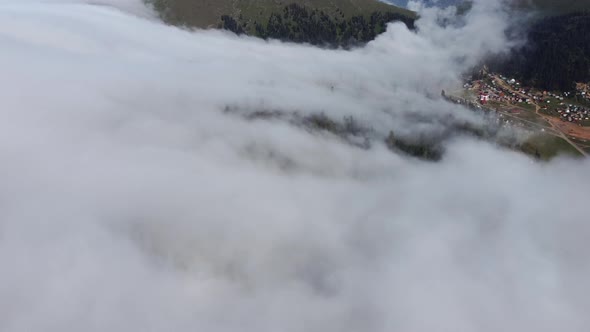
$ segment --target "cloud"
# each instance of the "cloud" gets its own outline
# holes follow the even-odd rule
[[[584,208],[590,189],[586,175],[588,161],[558,160],[544,165],[484,142],[459,137],[446,143],[447,153],[440,163],[425,163],[390,152],[380,140],[391,130],[406,136],[434,135],[457,123],[485,124],[485,119],[438,99],[441,88],[458,84],[460,72],[488,54],[512,46],[503,34],[508,18],[500,11],[478,11],[479,1],[466,21],[442,28],[432,23],[444,13],[426,12],[416,34],[395,23],[373,43],[353,51],[331,50],[244,38],[217,31],[184,31],[116,9],[77,2],[32,1],[0,3],[0,113],[0,266],[0,330],[5,331],[278,331],[556,331],[586,331],[589,325],[587,239],[590,233]],[[336,121],[350,115],[376,132],[371,149],[360,149],[326,133],[315,132],[280,118],[250,119],[246,116],[261,110],[303,115],[323,113]],[[122,8],[136,8],[137,2],[125,2]]]

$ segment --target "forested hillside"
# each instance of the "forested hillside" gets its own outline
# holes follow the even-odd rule
[[[269,38],[295,42],[310,43],[316,45],[335,46],[348,46],[373,40],[377,35],[385,31],[387,22],[402,21],[410,28],[414,28],[414,20],[398,13],[374,11],[369,16],[359,15],[346,18],[342,12],[336,11],[340,15],[332,16],[321,10],[311,9],[294,3],[284,7],[282,13],[272,13],[267,22],[255,22],[254,35],[263,38]],[[239,33],[245,32],[240,23],[228,16],[223,16],[221,27]]]
[[[394,21],[404,22],[408,27],[413,28],[416,16],[413,12],[373,0],[318,0],[314,1],[302,0],[238,0],[234,1],[222,0],[215,1],[197,0],[146,0],[154,5],[164,19],[172,24],[204,28],[220,28],[229,30],[239,34],[243,33],[260,37],[278,39],[286,41],[310,43],[316,45],[336,47],[368,42],[385,30],[387,23]]]
[[[528,35],[528,42],[526,46],[501,63],[495,64],[498,70],[509,75],[514,75],[528,84],[551,90],[571,90],[575,82],[590,82],[590,12],[586,11],[567,15],[544,18],[533,25]]]
[[[528,3],[531,2],[535,9],[541,10],[545,14],[564,14],[584,10],[590,9],[590,1],[586,0],[534,0],[530,1],[524,1]]]

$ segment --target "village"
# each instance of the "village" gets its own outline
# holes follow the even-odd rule
[[[465,80],[463,97],[472,104],[478,105],[477,107],[497,112],[502,119],[514,125],[536,130],[561,138],[574,148],[582,155],[590,155],[590,89],[588,84],[577,84],[575,90],[562,92],[541,90],[525,86],[521,81],[495,73],[491,73],[484,69],[478,74],[477,78],[469,77]]]
[[[521,108],[538,111],[541,113],[559,118],[563,121],[574,123],[584,126],[590,126],[590,106],[583,106],[579,103],[590,105],[590,95],[579,85],[580,90],[572,92],[562,92],[558,93],[538,90],[521,86],[521,83],[514,79],[510,79],[500,75],[486,73],[483,79],[473,81],[466,83],[464,87],[477,92],[479,100],[482,105],[512,105],[520,107],[510,110],[514,113],[521,113]],[[571,104],[576,102],[579,104]]]

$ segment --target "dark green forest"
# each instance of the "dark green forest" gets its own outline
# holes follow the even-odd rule
[[[510,58],[492,65],[495,69],[507,75],[516,77],[529,85],[535,86],[549,90],[558,90],[565,91],[572,90],[575,82],[590,82],[590,12],[586,11],[560,16],[544,18],[533,24],[529,31],[527,45],[510,56]]]
[[[346,18],[344,13],[337,11],[337,15],[329,15],[321,10],[308,8],[297,4],[291,4],[284,7],[282,13],[272,13],[266,22],[255,22],[254,35],[266,39],[274,39],[299,43],[309,43],[315,45],[331,47],[347,47],[364,44],[374,39],[379,34],[384,32],[388,23],[398,21],[405,23],[410,29],[414,29],[414,19],[398,13],[376,11],[367,16],[361,15]],[[222,22],[219,27],[239,34],[246,33],[245,25],[227,14],[221,17]]]

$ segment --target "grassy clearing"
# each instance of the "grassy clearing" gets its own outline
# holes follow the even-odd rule
[[[570,140],[579,146],[583,148],[590,148],[590,140],[586,140],[578,138],[573,137],[569,137]]]
[[[521,107],[517,107],[511,106],[501,105],[500,109],[504,112],[515,118],[528,121],[545,127],[549,127],[549,123],[542,117],[538,115],[532,110],[525,109]],[[510,112],[515,109],[521,111],[519,113]]]
[[[537,124],[544,126],[549,126],[549,123],[540,116],[535,113],[535,108],[533,104],[533,109],[526,109],[522,107],[513,107],[510,109],[516,109],[520,110],[520,113],[511,113],[514,117],[536,123]]]
[[[557,109],[565,107],[564,106],[559,104],[563,103],[567,103],[565,101],[561,101],[555,98],[548,98],[545,100],[551,102],[549,103],[545,102],[543,105],[543,106],[548,108],[546,109],[550,112],[555,112]]]
[[[541,108],[539,112],[543,114],[555,117],[560,117],[560,115],[556,110],[547,108]]]
[[[539,133],[528,139],[521,147],[522,151],[530,155],[535,156],[542,160],[549,160],[558,156],[581,157],[581,153],[570,144],[562,138],[551,135]]]
[[[532,104],[523,103],[519,103],[518,106],[520,108],[522,108],[528,111],[532,111],[533,113],[536,109],[536,106]]]
[[[541,117],[537,115],[534,113],[528,111],[524,111],[518,114],[514,114],[514,116],[520,119],[521,119],[535,123],[542,126],[548,127],[549,123]]]

